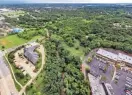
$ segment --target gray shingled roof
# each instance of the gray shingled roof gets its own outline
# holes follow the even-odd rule
[[[32,47],[24,48],[24,56],[35,65],[37,62],[39,57],[37,53],[33,51],[39,46],[30,46]]]

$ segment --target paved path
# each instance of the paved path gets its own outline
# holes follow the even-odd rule
[[[19,95],[22,95],[25,91],[27,86],[28,86],[36,79],[38,75],[43,69],[45,62],[45,53],[43,45],[40,45],[40,49],[42,56],[42,64],[38,72],[37,72],[36,76],[32,77],[33,78],[29,80],[27,84],[23,87],[19,93]]]
[[[22,88],[23,86],[18,82],[16,78],[13,70],[11,65],[6,56],[5,57],[5,58],[7,61],[10,67],[10,69],[12,73],[14,79],[17,84]]]
[[[111,81],[113,81],[115,79],[116,73],[116,68],[113,64],[114,69],[114,73]]]
[[[3,59],[4,55],[4,54],[1,50],[0,52],[0,90],[2,93],[0,95],[11,95],[11,93],[14,95],[18,95],[18,91],[16,90],[15,85],[13,80],[9,69],[6,63],[5,62],[4,57]],[[1,89],[2,87],[2,91]]]

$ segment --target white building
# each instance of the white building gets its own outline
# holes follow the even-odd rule
[[[117,61],[117,57],[118,55],[110,52],[103,49],[99,49],[97,52],[97,54],[98,54],[107,58],[111,59],[115,61]]]
[[[117,62],[124,63],[129,66],[132,66],[132,57],[125,54],[121,53],[116,54],[105,50],[103,49],[99,49],[96,54],[103,57],[111,60],[112,61]]]
[[[0,8],[0,13],[8,12],[12,11],[10,9],[2,8],[1,10]]]

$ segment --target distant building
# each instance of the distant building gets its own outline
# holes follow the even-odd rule
[[[121,53],[116,54],[105,50],[103,49],[99,49],[96,53],[97,56],[100,57],[104,58],[105,59],[113,62],[124,63],[128,66],[131,66],[132,68],[132,57],[125,54]]]
[[[23,32],[25,30],[20,28],[19,28],[16,28],[12,29],[12,32],[15,33]]]
[[[0,12],[9,12],[11,10],[4,8],[2,8],[1,10],[0,8]]]
[[[24,56],[31,62],[35,65],[37,62],[39,57],[38,53],[34,52],[34,50],[39,46],[35,45],[37,46],[25,47],[24,50]]]
[[[3,20],[5,20],[5,17],[1,16],[0,17],[0,21]]]

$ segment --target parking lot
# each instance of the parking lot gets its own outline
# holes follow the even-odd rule
[[[127,82],[126,78],[128,78],[126,77],[132,78],[132,73],[128,72],[124,70],[118,70],[117,72],[117,76],[119,76],[117,80],[115,77],[115,79],[111,84],[113,88],[115,95],[127,95],[126,92],[125,94],[125,90]],[[129,95],[132,95],[132,93],[131,94],[127,94]],[[132,88],[132,85],[129,86],[131,86]],[[132,84],[132,82],[130,83]],[[116,81],[118,82],[115,82]]]
[[[92,62],[90,64],[89,62],[90,70],[90,74],[91,74],[95,77],[97,78],[102,77],[102,76],[106,78],[105,81],[100,81],[106,84],[111,86],[110,93],[114,93],[111,95],[132,95],[132,72],[128,71],[124,69],[121,69],[116,71],[116,74],[113,81],[112,79],[114,74],[114,70],[115,70],[113,66],[114,65],[109,64],[103,60],[97,58],[93,58]],[[127,78],[126,80],[127,77],[130,81],[127,82]],[[125,85],[127,84],[128,86]],[[128,88],[129,85],[129,90]],[[128,94],[125,93],[127,92]]]
[[[20,68],[24,75],[28,74],[32,77],[33,77],[37,74],[33,71],[35,70],[35,66],[23,56],[24,51],[23,48],[22,49],[17,51],[15,54],[15,62],[16,66],[18,66]],[[21,56],[18,55],[22,54],[21,55]]]
[[[92,62],[88,65],[90,65],[90,73],[95,76],[98,77],[101,75],[101,76],[105,76],[106,79],[105,82],[111,82],[113,75],[114,71],[114,67],[111,65],[107,64],[107,62],[100,60],[99,60],[95,58],[94,58]]]

